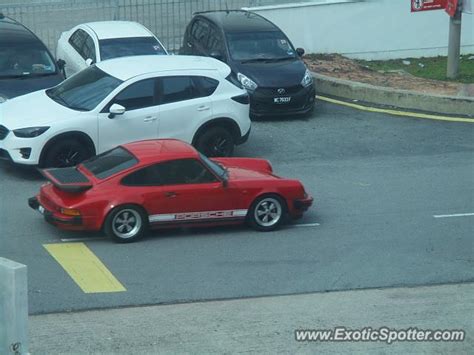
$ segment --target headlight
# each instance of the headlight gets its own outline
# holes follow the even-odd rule
[[[243,74],[239,73],[238,72],[237,77],[238,79],[243,86],[245,88],[252,91],[256,90],[258,86],[255,82]]]
[[[5,96],[1,94],[0,95],[0,104],[8,100],[9,99]]]
[[[302,86],[307,87],[311,86],[313,83],[313,77],[311,73],[307,68],[303,79],[301,83]]]
[[[47,130],[50,128],[48,127],[27,127],[29,128],[24,128],[13,130],[14,135],[21,138],[33,138],[38,136],[42,134]]]

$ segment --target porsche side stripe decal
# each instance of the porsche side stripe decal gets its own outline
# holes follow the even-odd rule
[[[247,214],[248,210],[244,209],[239,210],[233,210],[213,211],[193,212],[189,212],[170,214],[158,214],[149,216],[149,222],[152,223],[180,221],[199,220],[225,219],[232,218],[244,218]]]

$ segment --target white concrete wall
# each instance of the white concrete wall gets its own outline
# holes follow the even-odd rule
[[[428,56],[447,55],[449,24],[449,15],[443,10],[438,10],[415,13],[410,13],[410,0],[321,0],[317,2],[293,2],[288,5],[248,8],[267,18],[280,27],[288,36],[296,47],[304,47],[307,53],[339,53],[350,57],[370,60]],[[462,53],[474,53],[474,14],[463,14],[462,39]]]

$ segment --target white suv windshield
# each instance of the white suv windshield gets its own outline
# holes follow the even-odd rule
[[[135,37],[133,38],[121,38],[101,40],[99,41],[100,47],[101,60],[105,60],[119,57],[145,55],[167,55],[164,49],[154,37]]]
[[[52,99],[62,105],[75,110],[84,111],[88,111],[92,110],[116,88],[122,83],[122,81],[106,73],[95,66],[91,66],[66,80],[57,86],[46,91],[47,95]]]

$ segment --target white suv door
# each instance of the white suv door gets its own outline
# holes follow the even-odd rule
[[[195,80],[201,80],[196,76],[168,76],[166,77],[160,77],[158,86],[160,107],[158,128],[159,138],[174,138],[184,140],[190,143],[193,138],[194,128],[202,122],[208,121],[212,114],[212,102],[209,96],[199,90],[194,83]],[[215,82],[216,88],[219,81],[209,78],[205,78]]]
[[[147,139],[156,139],[158,134],[158,114],[159,106],[157,105],[156,88],[156,79],[150,78],[133,83],[124,89],[109,102],[98,116],[98,142],[99,152],[105,151],[118,145],[130,142]],[[126,109],[124,113],[110,117],[109,110],[114,103],[122,106]]]

